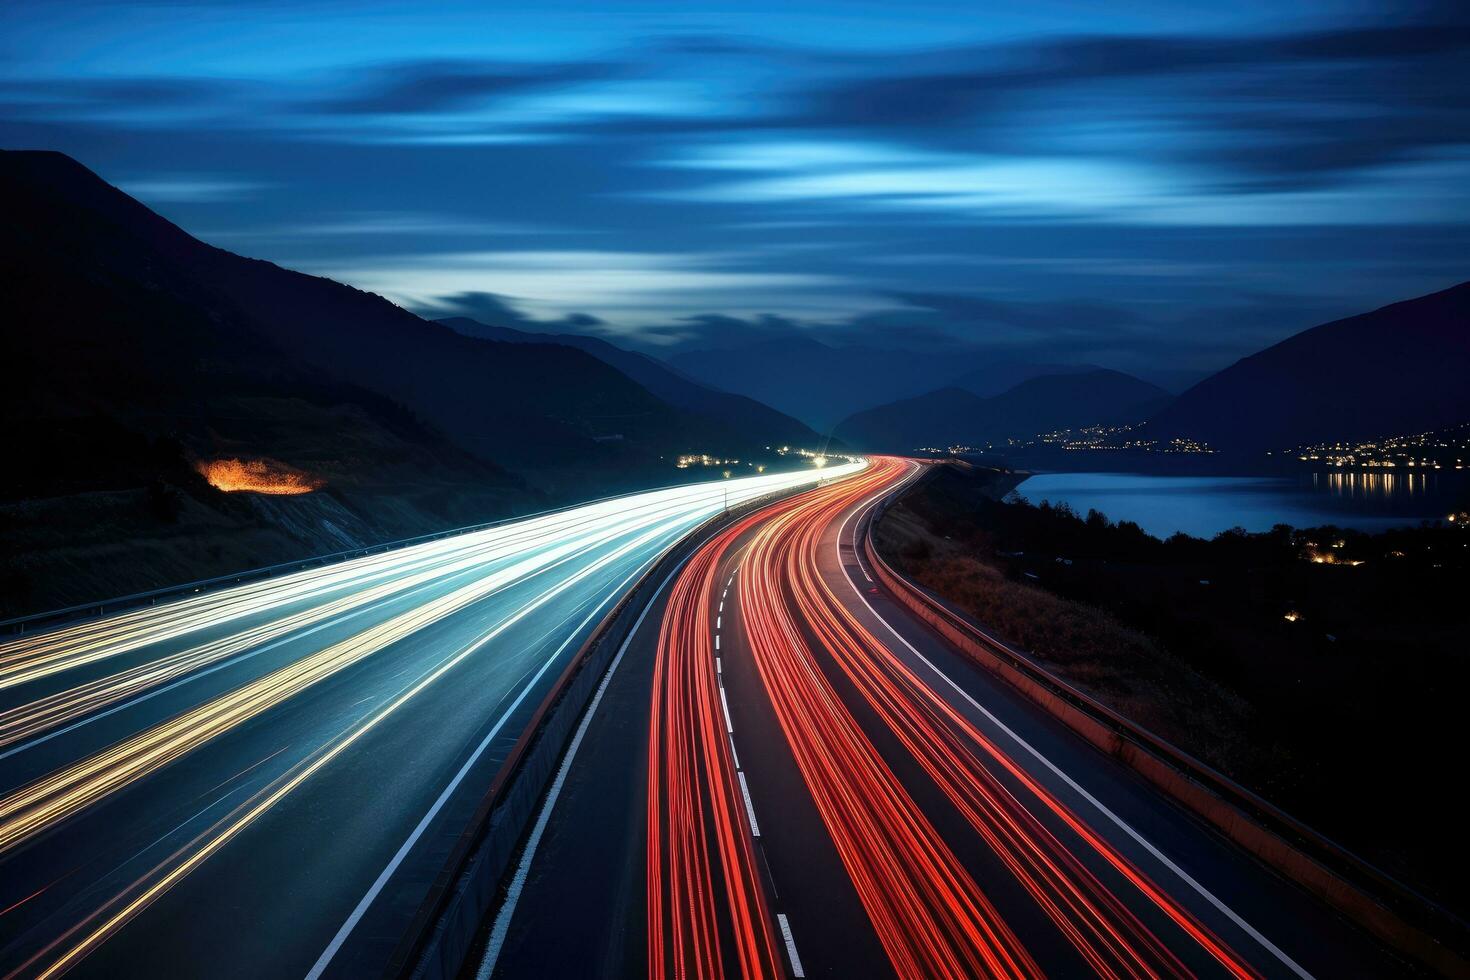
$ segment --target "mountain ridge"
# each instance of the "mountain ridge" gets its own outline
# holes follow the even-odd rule
[[[910,451],[921,446],[973,445],[1013,438],[1024,438],[1055,429],[1143,420],[1170,395],[1159,387],[1118,371],[1098,369],[1030,378],[995,396],[984,397],[952,384],[912,398],[898,400],[852,415],[837,426],[836,435],[859,448]]]
[[[1393,433],[1427,431],[1470,420],[1470,286],[1468,282],[1307,329],[1240,360],[1191,387],[1148,422],[1151,437],[1186,437],[1232,451],[1269,451],[1324,440],[1373,438]]]
[[[969,374],[988,373],[988,394],[995,394],[1052,368],[1071,369],[1066,365],[1053,365],[1003,358],[976,348],[905,350],[860,345],[834,346],[799,335],[789,340],[765,340],[753,344],[685,350],[666,358],[667,363],[700,382],[743,394],[792,416],[825,434],[850,415],[885,403],[934,390],[936,379],[960,379]]]
[[[673,367],[647,354],[622,348],[604,339],[583,334],[531,332],[484,322],[470,317],[443,317],[436,321],[468,335],[509,343],[553,343],[581,350],[617,369],[661,399],[678,408],[695,413],[720,430],[760,432],[763,437],[783,443],[815,447],[821,438],[800,421],[746,396],[728,392],[693,381]]]

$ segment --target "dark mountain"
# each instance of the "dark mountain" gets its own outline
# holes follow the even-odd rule
[[[0,617],[491,519],[543,503],[518,477],[465,451],[395,400],[287,354],[247,323],[235,301],[198,283],[166,249],[201,246],[62,155],[5,152],[0,157],[1,362],[7,371],[0,404],[10,461],[0,482],[0,548],[6,556],[0,590]],[[223,457],[270,461],[325,483],[319,492],[287,497],[221,493],[196,472],[196,464]]]
[[[470,337],[420,318],[375,295],[223,251],[200,242],[58,153],[6,153],[5,195],[25,212],[9,230],[19,249],[26,236],[41,238],[65,263],[46,272],[62,294],[71,275],[103,279],[124,292],[143,290],[197,314],[196,321],[169,342],[141,322],[125,335],[105,316],[85,325],[73,316],[56,337],[37,331],[37,342],[63,342],[67,332],[81,331],[92,347],[145,342],[169,349],[171,370],[154,369],[167,387],[192,385],[188,367],[207,355],[243,363],[254,353],[400,403],[455,445],[555,492],[574,485],[585,490],[585,471],[596,468],[605,486],[631,485],[664,470],[657,458],[688,449],[745,453],[775,438],[762,433],[725,430],[726,444],[712,446],[706,420],[669,405],[614,368],[583,351],[553,343],[497,343]],[[116,387],[117,380],[97,376],[88,383]]]
[[[986,396],[997,394],[1031,377],[1074,370],[1066,365],[1035,363],[998,357],[993,353],[969,348],[907,350],[857,346],[836,346],[801,337],[766,341],[746,346],[685,351],[667,358],[674,367],[704,384],[741,393],[799,418],[823,434],[852,413],[927,391],[944,382]]]
[[[66,156],[50,152],[0,152],[0,317],[0,361],[6,372],[0,404],[10,461],[0,482],[1,616],[501,517],[560,500],[625,489],[673,474],[663,457],[685,449],[743,453],[765,434],[722,430],[740,444],[712,445],[705,418],[673,407],[603,361],[572,347],[547,343],[492,343],[425,321],[372,294],[214,248],[190,236]],[[195,471],[207,461],[236,458],[307,477],[322,489],[296,496],[222,493]]]
[[[1169,395],[1158,387],[1117,371],[1098,369],[1076,373],[1045,376],[1028,380],[997,396],[986,398],[952,386],[855,414],[836,427],[836,437],[859,449],[906,451],[922,446],[941,447],[958,444],[977,445],[1012,437],[1024,438],[1055,429],[1144,420],[1168,401]]]
[[[833,424],[853,412],[881,402],[921,392],[933,386],[937,378],[948,378],[968,365],[955,363],[954,355],[939,358],[924,352],[889,351],[860,347],[834,347],[806,338],[795,337],[762,342],[738,348],[684,351],[667,359],[675,368],[706,384],[745,395],[797,417],[823,434],[829,431]]]
[[[942,447],[988,441],[986,415],[992,401],[961,388],[945,387],[912,398],[902,399],[854,414],[836,426],[834,433],[845,442],[860,450],[909,452],[921,447]]]
[[[1189,389],[1148,424],[1151,436],[1194,438],[1221,449],[1251,451],[1276,450],[1306,443],[1428,431],[1470,419],[1470,282],[1435,293],[1312,328],[1240,361]]]
[[[648,355],[626,350],[600,338],[577,334],[540,334],[489,324],[465,317],[451,317],[437,321],[465,335],[510,343],[552,343],[582,350],[618,370],[670,405],[699,417],[710,436],[736,441],[753,435],[769,442],[815,447],[820,438],[806,425],[751,398],[715,389],[691,380],[672,367]]]

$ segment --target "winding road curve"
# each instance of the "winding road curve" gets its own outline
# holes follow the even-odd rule
[[[867,471],[761,508],[710,539],[679,569],[621,651],[574,740],[488,938],[479,976],[977,977],[1382,976],[1404,972],[1402,964],[1294,886],[1254,862],[961,655],[883,594],[857,548],[874,506],[918,473],[914,462],[879,458]]]

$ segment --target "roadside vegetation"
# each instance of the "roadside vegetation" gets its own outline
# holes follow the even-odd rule
[[[1160,541],[1131,523],[1001,496],[1016,482],[1010,473],[948,465],[890,509],[876,530],[878,547],[905,574],[945,598],[1076,686],[1254,790],[1464,915],[1470,906],[1469,863],[1456,842],[1462,830],[1457,798],[1465,731],[1460,698],[1470,680],[1470,529],[1464,519],[1370,535],[1331,527],[1224,533],[1209,541],[1180,535]]]

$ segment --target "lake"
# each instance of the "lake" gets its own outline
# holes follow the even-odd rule
[[[1445,517],[1454,506],[1464,507],[1470,492],[1470,472],[1432,470],[1414,473],[1355,472],[1305,473],[1290,477],[1165,476],[1111,473],[1042,473],[1026,479],[1015,492],[1032,502],[1066,503],[1081,516],[1094,507],[1113,520],[1132,520],[1151,534],[1164,538],[1178,531],[1205,538],[1235,526],[1261,532],[1280,522],[1299,527],[1333,524],[1370,531]]]

